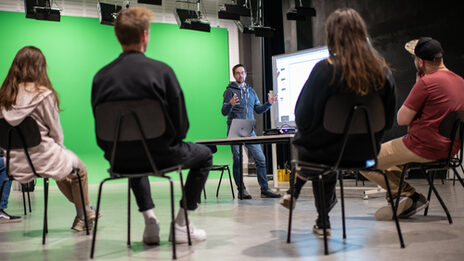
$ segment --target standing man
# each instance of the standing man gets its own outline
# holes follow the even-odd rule
[[[244,65],[240,64],[236,64],[232,70],[233,76],[236,81],[229,84],[224,92],[223,97],[222,114],[227,117],[227,129],[229,133],[231,123],[233,119],[254,119],[254,112],[261,114],[269,110],[273,103],[277,100],[277,96],[268,95],[268,102],[261,104],[254,89],[250,85],[245,82],[246,76],[246,71]],[[274,193],[269,189],[266,174],[266,160],[260,144],[247,144],[246,147],[254,159],[256,164],[258,182],[261,188],[261,198],[280,198],[279,194]],[[233,173],[235,182],[239,192],[241,187],[240,176],[240,156],[239,152],[240,146],[236,145],[232,145],[231,148],[233,156]],[[252,199],[251,195],[247,192],[244,183],[243,185],[243,195],[238,194],[240,199]],[[255,132],[253,131],[251,136],[256,136]]]
[[[187,229],[184,214],[184,208],[190,211],[195,210],[200,199],[201,193],[212,164],[212,153],[207,146],[182,141],[186,136],[189,125],[183,94],[173,70],[167,65],[159,61],[144,56],[149,40],[150,21],[153,17],[153,13],[148,9],[140,7],[132,7],[119,12],[114,25],[116,36],[121,45],[123,52],[118,58],[101,69],[94,77],[92,89],[92,107],[94,112],[98,105],[108,101],[142,99],[146,98],[160,100],[165,107],[168,115],[174,126],[175,133],[172,133],[161,142],[149,141],[149,149],[158,167],[163,168],[177,164],[181,164],[186,168],[190,169],[185,186],[186,206],[182,202],[175,223],[176,243],[187,243]],[[147,244],[159,244],[160,240],[159,235],[160,227],[159,222],[153,211],[154,206],[151,194],[149,181],[147,177],[131,179],[131,188],[135,196],[137,204],[145,219],[145,229],[143,235],[143,242]],[[121,144],[129,152],[116,158],[119,168],[135,169],[139,172],[149,172],[151,168],[139,144]],[[206,234],[204,230],[196,228],[190,223],[191,240],[202,241],[206,239]],[[109,160],[111,156],[111,145],[101,140],[96,141],[105,154],[105,158]],[[172,242],[172,233],[168,238]]]
[[[397,210],[399,218],[408,218],[426,207],[429,203],[423,195],[416,192],[415,188],[406,182],[402,187],[402,191],[398,192],[402,167],[405,163],[414,162],[428,162],[445,159],[448,155],[450,140],[439,134],[439,125],[446,115],[454,111],[464,111],[464,79],[446,68],[443,61],[443,51],[440,43],[436,40],[429,37],[422,38],[408,42],[404,48],[414,56],[417,72],[417,81],[397,114],[398,126],[408,126],[408,132],[406,136],[383,143],[378,156],[378,169],[385,170],[394,197],[401,195],[401,199]],[[376,211],[375,216],[378,220],[392,220],[393,213],[390,206],[384,206]],[[381,174],[373,172],[361,172],[365,177],[386,189],[384,178]],[[456,153],[460,148],[456,148]]]

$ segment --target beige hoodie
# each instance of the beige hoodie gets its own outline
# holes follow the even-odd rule
[[[77,157],[70,151],[65,148],[63,144],[63,134],[60,122],[58,109],[56,105],[56,100],[51,91],[44,87],[40,87],[40,92],[37,91],[33,83],[20,83],[16,104],[8,110],[1,108],[1,113],[0,117],[4,118],[7,122],[14,126],[19,125],[27,116],[31,116],[37,123],[41,134],[42,142],[37,146],[29,149],[30,156],[37,173],[41,176],[60,180],[64,178],[72,172],[73,165],[77,163]],[[36,178],[28,164],[23,150],[12,150],[10,154],[10,175],[13,175],[15,179],[22,183],[28,182]]]

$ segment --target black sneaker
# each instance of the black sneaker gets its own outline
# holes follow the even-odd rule
[[[419,195],[419,199],[418,199],[415,201],[413,201],[412,206],[401,214],[398,217],[403,219],[408,218],[413,215],[425,208],[429,205],[429,200],[428,202],[424,195],[420,194]]]
[[[19,216],[14,216],[10,215],[7,213],[2,209],[0,209],[0,224],[5,223],[15,223],[23,221],[21,220],[23,219]]]
[[[279,194],[275,193],[270,190],[262,190],[261,193],[261,198],[279,198],[282,196]]]
[[[241,199],[252,199],[252,196],[248,193],[246,189],[243,189],[243,194],[244,195],[240,196],[240,189],[238,192],[238,198]]]

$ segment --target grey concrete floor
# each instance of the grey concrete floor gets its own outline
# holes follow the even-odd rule
[[[249,191],[255,197],[251,200],[232,200],[228,181],[224,182],[218,199],[215,195],[217,180],[207,181],[207,200],[203,201],[200,208],[190,216],[195,226],[206,229],[208,236],[208,241],[189,245],[178,245],[178,260],[409,260],[464,260],[464,188],[457,184],[453,186],[450,180],[443,185],[437,181],[437,188],[445,200],[454,220],[453,224],[449,225],[437,200],[433,196],[428,216],[416,215],[407,220],[400,220],[406,245],[406,249],[401,249],[395,227],[393,222],[377,222],[373,215],[376,209],[384,205],[385,201],[382,195],[364,200],[359,194],[353,193],[346,199],[347,229],[347,239],[343,241],[340,208],[340,203],[331,211],[332,237],[329,241],[330,256],[324,256],[322,240],[315,237],[310,231],[316,217],[313,199],[307,187],[298,202],[294,215],[292,243],[286,244],[288,210],[278,205],[278,199],[260,199],[256,178],[245,178]],[[75,215],[74,207],[62,196],[56,187],[51,187],[49,203],[49,231],[46,245],[41,244],[43,209],[43,189],[39,186],[32,195],[33,212],[24,217],[22,223],[0,224],[0,260],[84,260],[89,259],[91,236],[87,236],[82,232],[73,232],[70,228]],[[168,241],[169,209],[168,182],[156,181],[151,184],[156,206],[155,211],[161,223],[161,246],[144,246],[141,241],[144,224],[132,196],[132,245],[129,249],[126,245],[127,230],[126,226],[127,218],[126,183],[112,183],[105,185],[101,211],[103,215],[99,224],[95,260],[171,260],[171,245]],[[13,190],[10,200],[8,212],[12,214],[22,214],[21,194]],[[410,181],[420,192],[425,193],[427,189],[423,180]],[[96,204],[97,185],[90,185],[90,194],[93,204]],[[176,200],[179,200],[179,188],[176,188]],[[347,181],[345,186],[351,186],[354,182]],[[366,183],[366,187],[372,187],[372,183]]]

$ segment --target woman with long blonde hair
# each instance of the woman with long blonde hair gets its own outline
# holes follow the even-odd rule
[[[37,146],[29,149],[30,156],[37,173],[42,177],[54,178],[60,190],[75,206],[77,214],[71,228],[82,232],[85,228],[84,216],[86,211],[88,219],[91,223],[96,217],[95,211],[90,206],[88,192],[87,169],[80,159],[63,145],[63,133],[60,122],[59,115],[60,108],[58,96],[51,83],[47,73],[47,65],[45,57],[39,48],[27,46],[19,50],[14,59],[7,75],[0,89],[0,117],[5,119],[10,125],[17,126],[27,117],[31,117],[37,122],[41,136],[41,143]],[[27,162],[26,156],[22,150],[16,149],[10,152],[10,174],[19,182],[26,183],[34,179],[35,177]],[[82,207],[78,178],[73,170],[79,168],[82,183],[85,205]]]

